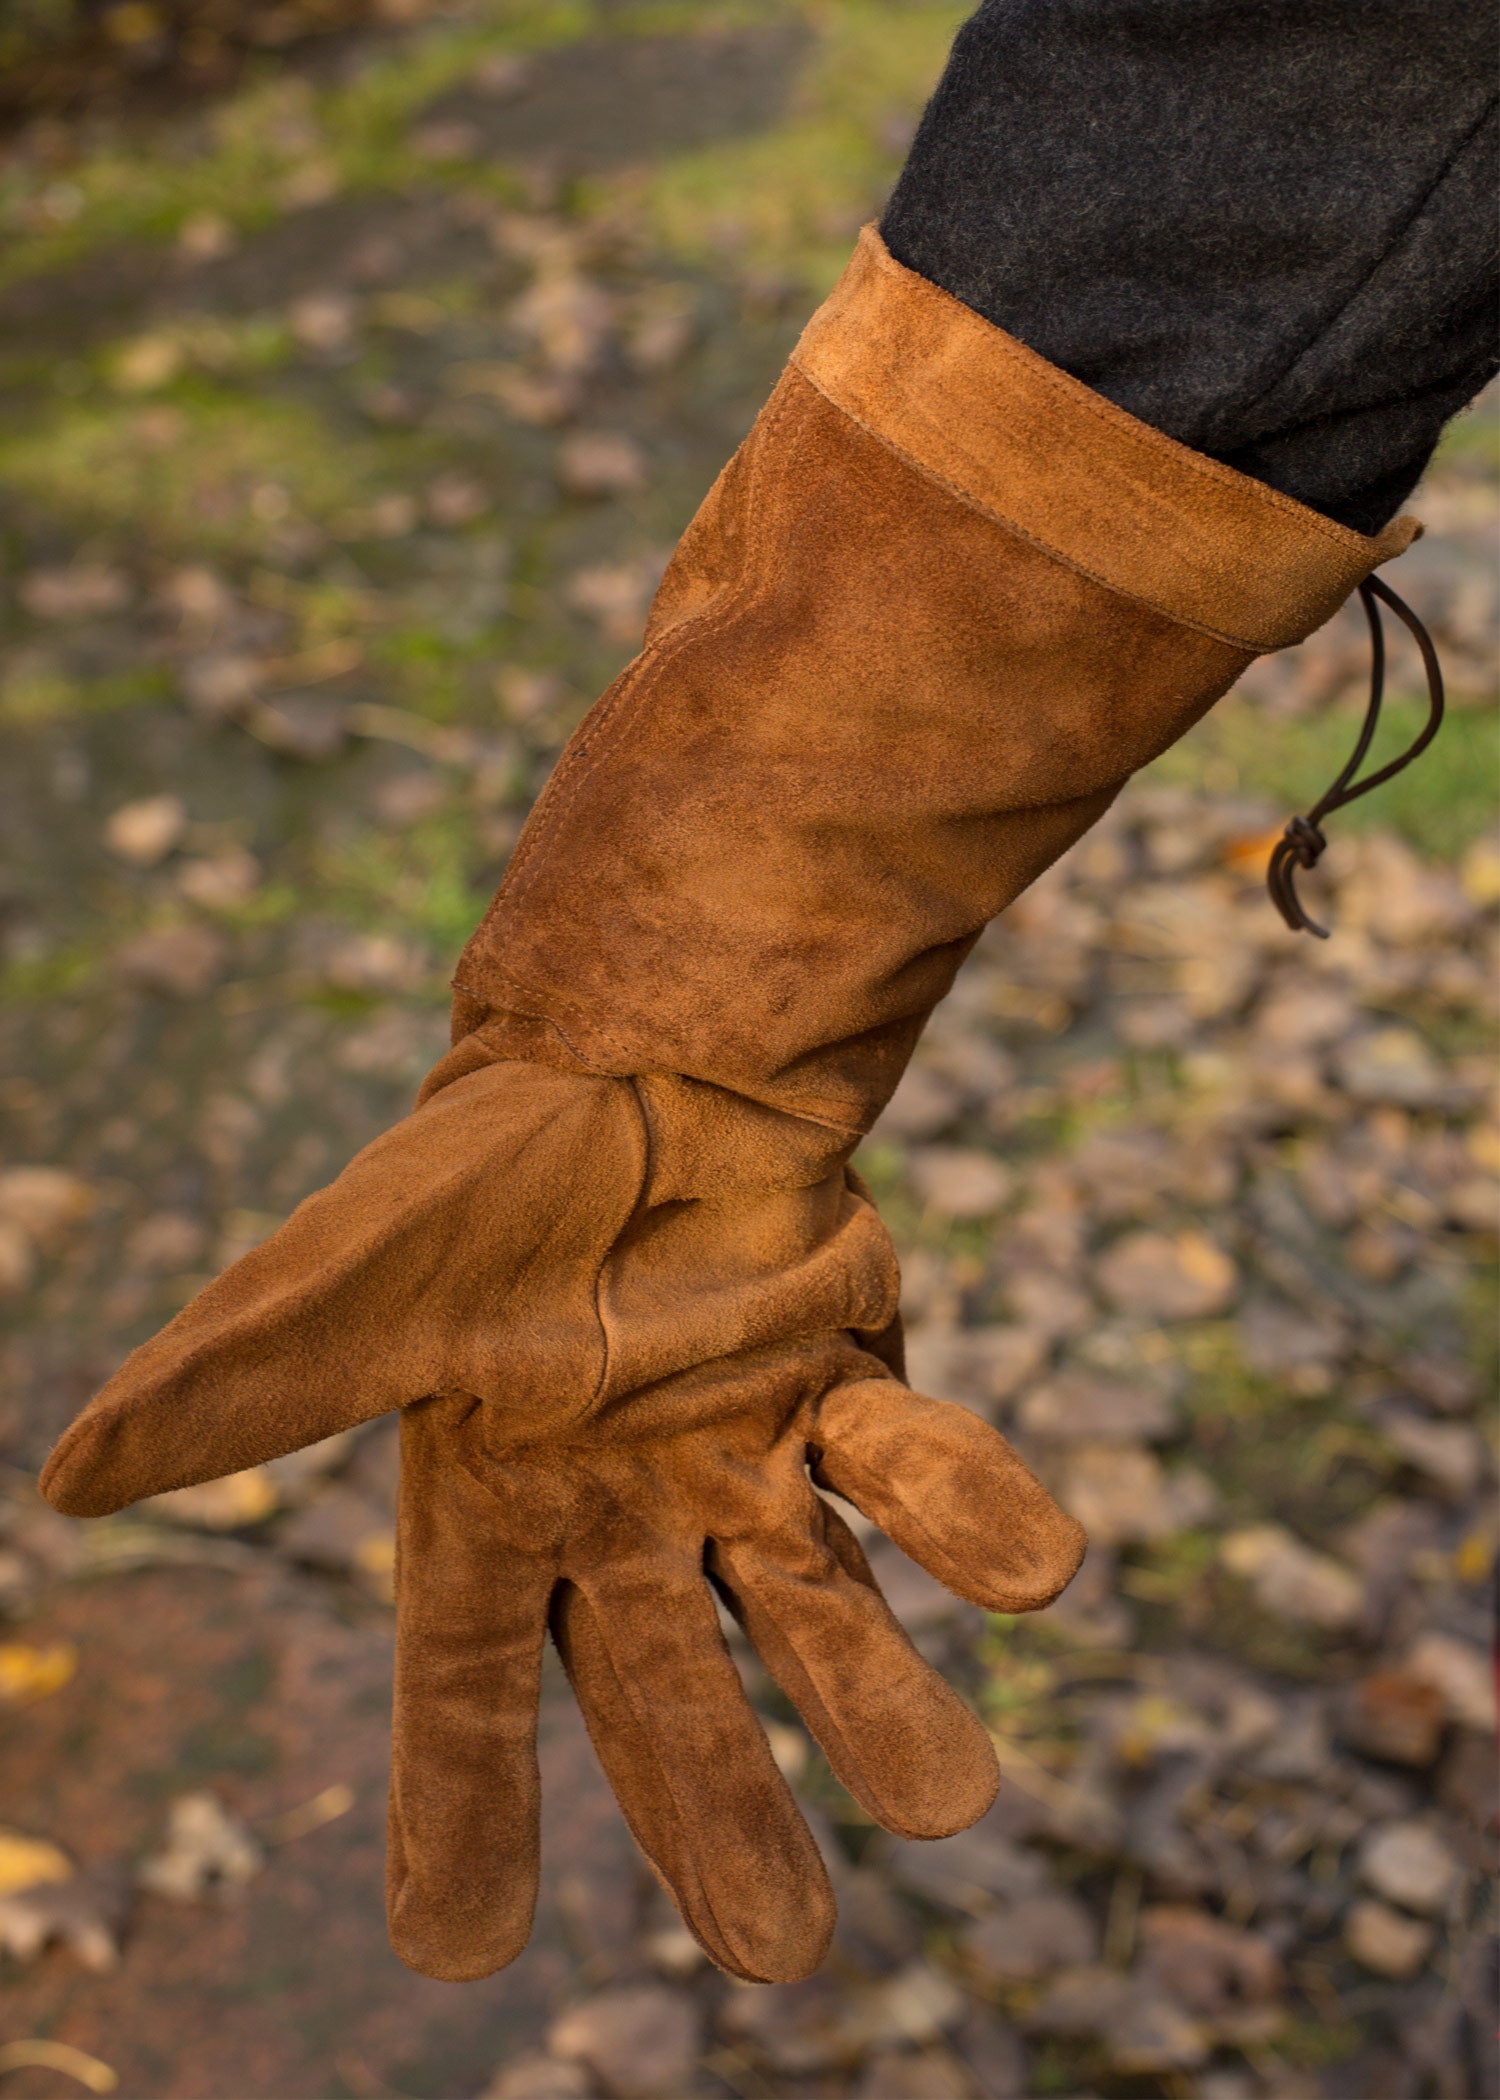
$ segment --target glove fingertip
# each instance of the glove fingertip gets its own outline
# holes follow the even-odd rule
[[[65,1431],[46,1461],[38,1480],[38,1490],[50,1507],[62,1515],[77,1518],[94,1518],[110,1515],[142,1497],[149,1489],[121,1491],[95,1424],[80,1421]]]

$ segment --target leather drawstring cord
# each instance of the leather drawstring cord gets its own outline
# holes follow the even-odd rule
[[[1315,867],[1327,845],[1321,823],[1330,814],[1375,789],[1409,766],[1429,746],[1442,723],[1445,703],[1443,679],[1436,648],[1426,628],[1409,606],[1381,580],[1371,575],[1358,587],[1371,635],[1371,684],[1365,719],[1353,753],[1333,783],[1306,816],[1293,816],[1273,850],[1267,873],[1267,885],[1273,903],[1288,927],[1326,940],[1329,930],[1308,916],[1297,893],[1293,871]],[[1371,745],[1378,725],[1384,690],[1386,654],[1380,604],[1387,605],[1410,631],[1422,656],[1427,679],[1429,714],[1424,728],[1405,752],[1356,785],[1351,784]]]

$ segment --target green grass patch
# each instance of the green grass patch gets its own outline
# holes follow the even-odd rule
[[[1357,738],[1361,712],[1348,707],[1296,719],[1272,718],[1251,704],[1237,704],[1232,696],[1142,775],[1211,795],[1265,795],[1291,814],[1309,807],[1342,768]],[[1337,830],[1394,829],[1419,851],[1435,859],[1455,859],[1493,824],[1500,778],[1500,715],[1489,709],[1451,709],[1434,745],[1405,773],[1336,815]],[[1414,739],[1427,717],[1426,701],[1398,693],[1387,701],[1375,747],[1364,770],[1375,771]]]
[[[856,226],[877,208],[904,159],[906,132],[935,84],[954,34],[971,8],[911,0],[805,0],[794,11],[813,25],[818,42],[798,84],[788,121],[770,132],[672,155],[646,176],[641,194],[655,235],[670,254],[710,269],[728,245],[753,266],[796,281],[814,298],[826,292],[846,262]],[[608,193],[599,185],[593,199],[607,208]]]
[[[472,828],[465,817],[439,815],[414,825],[399,835],[368,832],[327,850],[314,876],[320,902],[353,925],[380,931],[396,924],[429,941],[436,953],[447,956],[458,954],[489,902],[490,889],[477,882],[478,866]]]
[[[160,666],[140,666],[95,678],[74,677],[50,662],[29,661],[23,651],[0,680],[0,728],[27,729],[49,722],[124,710],[132,707],[161,704],[171,694],[171,679]]]
[[[10,250],[0,265],[0,285],[65,267],[107,242],[173,240],[191,219],[211,215],[243,233],[255,231],[299,206],[342,191],[475,180],[476,170],[436,167],[413,154],[407,139],[412,122],[427,105],[491,54],[540,50],[576,41],[608,21],[607,10],[589,0],[492,0],[478,20],[434,26],[373,56],[355,81],[320,91],[292,73],[254,78],[218,107],[195,139],[184,127],[151,141],[114,139],[81,158],[61,185],[50,170],[16,166],[0,186],[0,228],[11,236]]]
[[[345,434],[334,435],[315,412],[301,404],[233,393],[200,379],[172,396],[176,424],[165,439],[155,421],[110,405],[82,401],[57,405],[52,414],[0,434],[0,475],[15,491],[83,531],[114,530],[167,556],[237,549],[252,557],[274,544],[276,528],[295,517],[331,524],[388,481],[389,463],[376,446]]]

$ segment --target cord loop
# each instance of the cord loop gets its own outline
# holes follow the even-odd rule
[[[1272,901],[1288,928],[1328,939],[1328,930],[1308,915],[1297,893],[1293,870],[1315,868],[1328,843],[1321,826],[1324,818],[1393,778],[1424,752],[1441,727],[1445,705],[1443,678],[1436,649],[1424,624],[1405,602],[1381,580],[1371,575],[1358,588],[1371,636],[1371,681],[1366,713],[1354,750],[1337,777],[1306,816],[1292,816],[1272,852],[1267,872],[1267,886]],[[1392,610],[1412,634],[1421,655],[1427,680],[1428,720],[1408,749],[1364,780],[1351,785],[1368,752],[1378,727],[1385,683],[1386,654],[1381,604]]]

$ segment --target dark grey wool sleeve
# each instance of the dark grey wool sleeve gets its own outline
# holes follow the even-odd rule
[[[1496,93],[1493,13],[1485,0],[985,0],[959,35],[881,224],[896,257],[1144,421],[1365,533],[1379,529],[1413,488],[1446,421],[1496,369]]]

